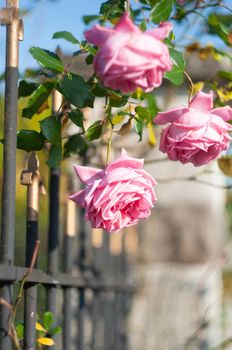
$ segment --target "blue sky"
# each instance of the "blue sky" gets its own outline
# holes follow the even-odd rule
[[[62,30],[67,30],[71,32],[80,39],[85,27],[81,19],[83,15],[90,14],[97,14],[103,0],[59,0],[56,2],[42,0],[38,2],[34,2],[35,4],[33,11],[28,15],[24,17],[24,28],[25,34],[24,41],[20,43],[20,66],[23,67],[35,66],[34,60],[30,55],[28,51],[31,46],[38,46],[49,49],[55,49],[58,44],[66,51],[73,50],[73,46],[64,41],[51,39],[54,32]],[[0,26],[0,73],[4,70],[5,52],[5,28]],[[21,9],[27,7],[32,2],[29,0],[20,0]],[[5,7],[5,0],[0,0],[0,8]]]
[[[34,7],[30,14],[24,17],[25,36],[24,41],[20,43],[20,70],[22,71],[26,67],[36,67],[36,63],[30,55],[28,50],[32,46],[37,46],[53,50],[58,46],[59,44],[64,52],[71,52],[75,51],[73,45],[60,40],[52,40],[52,36],[54,32],[62,30],[71,31],[76,37],[81,38],[85,27],[82,21],[82,15],[95,14],[99,12],[100,5],[104,0],[61,0],[55,1],[41,0],[37,2],[30,0],[20,0],[20,5],[22,9],[33,3]],[[0,73],[4,72],[5,52],[5,28],[0,26]],[[177,36],[182,33],[183,29],[175,24],[175,33]],[[201,35],[201,41],[207,43],[211,38],[207,35]],[[191,37],[197,27],[196,24],[188,34]],[[5,6],[5,0],[0,0],[0,8]],[[232,0],[228,0],[226,4],[230,5]],[[220,39],[216,44],[221,45]]]

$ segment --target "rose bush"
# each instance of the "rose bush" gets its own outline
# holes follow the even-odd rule
[[[216,158],[229,147],[231,138],[228,132],[232,130],[232,126],[226,122],[232,119],[232,109],[228,106],[213,109],[213,96],[212,92],[208,93],[198,92],[191,100],[188,107],[181,107],[164,112],[159,113],[157,117],[153,120],[158,124],[162,124],[171,123],[162,131],[160,145],[160,150],[168,155],[169,159],[174,160],[178,160],[183,164],[191,162],[196,166],[206,164]]]
[[[155,180],[145,171],[142,168],[143,164],[143,160],[128,157],[126,151],[123,150],[120,158],[110,163],[104,170],[78,165],[74,167],[77,175],[86,188],[70,196],[73,201],[86,210],[85,219],[91,221],[92,228],[101,228],[109,232],[115,232],[123,228],[136,224],[140,220],[146,218],[150,215],[150,210],[156,200],[156,196],[153,188],[156,184]]]
[[[125,93],[134,92],[139,87],[148,92],[161,85],[164,72],[171,70],[172,66],[169,56],[169,52],[167,47],[162,41],[168,34],[172,27],[171,23],[161,23],[159,27],[155,29],[143,32],[132,22],[127,13],[125,13],[113,29],[102,27],[97,25],[85,33],[85,37],[89,43],[100,46],[99,51],[94,59],[94,68],[96,72],[102,80],[105,86]]]

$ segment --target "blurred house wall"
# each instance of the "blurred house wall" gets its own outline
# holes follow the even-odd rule
[[[141,349],[152,350],[184,350],[207,349],[220,343],[221,339],[220,322],[222,299],[222,291],[220,263],[226,239],[224,215],[225,191],[220,188],[191,181],[177,181],[206,171],[198,178],[220,187],[224,185],[224,179],[217,167],[216,162],[207,166],[197,168],[191,165],[183,165],[178,162],[165,161],[147,165],[146,170],[156,179],[161,179],[156,188],[158,199],[149,219],[141,223],[139,228],[140,238],[138,252],[137,276],[141,287],[135,297],[129,322],[130,326],[130,349],[137,350]],[[183,91],[171,98],[165,108],[186,104],[186,97]],[[155,148],[147,154],[146,159],[159,159],[165,156]],[[165,99],[161,99],[159,103],[165,103]],[[165,178],[168,183],[161,183]],[[178,179],[172,182],[167,179]]]
[[[135,266],[134,273],[140,286],[132,302],[132,309],[128,320],[130,350],[205,350],[221,342],[220,321],[222,298],[222,291],[220,262],[226,240],[224,216],[225,191],[216,187],[224,186],[224,180],[215,163],[205,167],[196,168],[191,165],[183,165],[177,162],[164,161],[150,164],[145,168],[159,183],[156,189],[158,199],[149,219],[139,224],[138,261]],[[120,153],[121,148],[125,147],[129,154],[136,157],[144,157],[148,160],[165,157],[157,148],[150,148],[145,136],[143,142],[139,143],[137,134],[132,134],[128,137],[115,136],[113,142],[112,158]],[[211,79],[227,62],[222,63],[216,62],[211,58],[206,61],[200,61],[192,55],[188,60],[188,65],[187,69],[194,81]],[[162,110],[187,104],[187,85],[183,88],[174,88],[165,83],[162,89],[157,89],[158,102]],[[104,101],[97,99],[93,110],[86,111],[90,122],[104,114]],[[83,58],[79,57],[77,61],[73,63],[72,70],[84,73],[87,78],[91,74],[91,69],[85,66]],[[194,182],[178,180],[206,171],[210,172],[201,176],[202,180],[216,185],[215,187]],[[96,163],[105,158],[105,144],[97,148]],[[163,179],[178,178],[177,181],[162,183]],[[157,139],[160,133],[157,129]]]

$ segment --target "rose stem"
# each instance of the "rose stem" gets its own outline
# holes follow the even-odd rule
[[[190,92],[188,98],[188,102],[190,102],[192,96],[194,91],[194,86],[193,82],[191,78],[185,70],[184,69],[184,73],[188,80],[190,84]]]

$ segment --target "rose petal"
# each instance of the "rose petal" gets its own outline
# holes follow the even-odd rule
[[[220,117],[221,118],[225,121],[228,121],[232,119],[232,108],[228,106],[223,106],[225,107],[216,108],[211,110],[210,113],[211,114],[213,114]]]
[[[181,115],[189,111],[190,110],[186,107],[179,107],[181,108],[177,108],[171,109],[165,112],[159,112],[157,116],[153,120],[156,124],[160,125],[161,124],[172,123],[178,119]]]
[[[104,172],[103,170],[85,166],[75,165],[74,168],[75,171],[82,183],[87,184],[93,182],[93,181],[103,177],[104,176]]]
[[[189,104],[189,107],[194,109],[198,111],[210,111],[213,107],[213,94],[211,90],[209,93],[204,93],[201,91],[199,91],[192,99]]]
[[[106,40],[114,35],[115,35],[115,33],[113,29],[105,28],[107,27],[102,27],[98,25],[97,25],[92,28],[84,33],[86,40],[90,43],[94,45],[102,45]]]
[[[166,22],[162,23],[156,28],[152,30],[147,31],[146,34],[156,38],[157,39],[162,40],[167,37],[167,36],[172,29],[173,25],[169,22]]]
[[[127,12],[125,12],[123,16],[120,19],[116,25],[114,29],[114,30],[118,32],[118,31],[122,32],[141,33],[141,30],[136,26],[134,24],[130,18]]]

